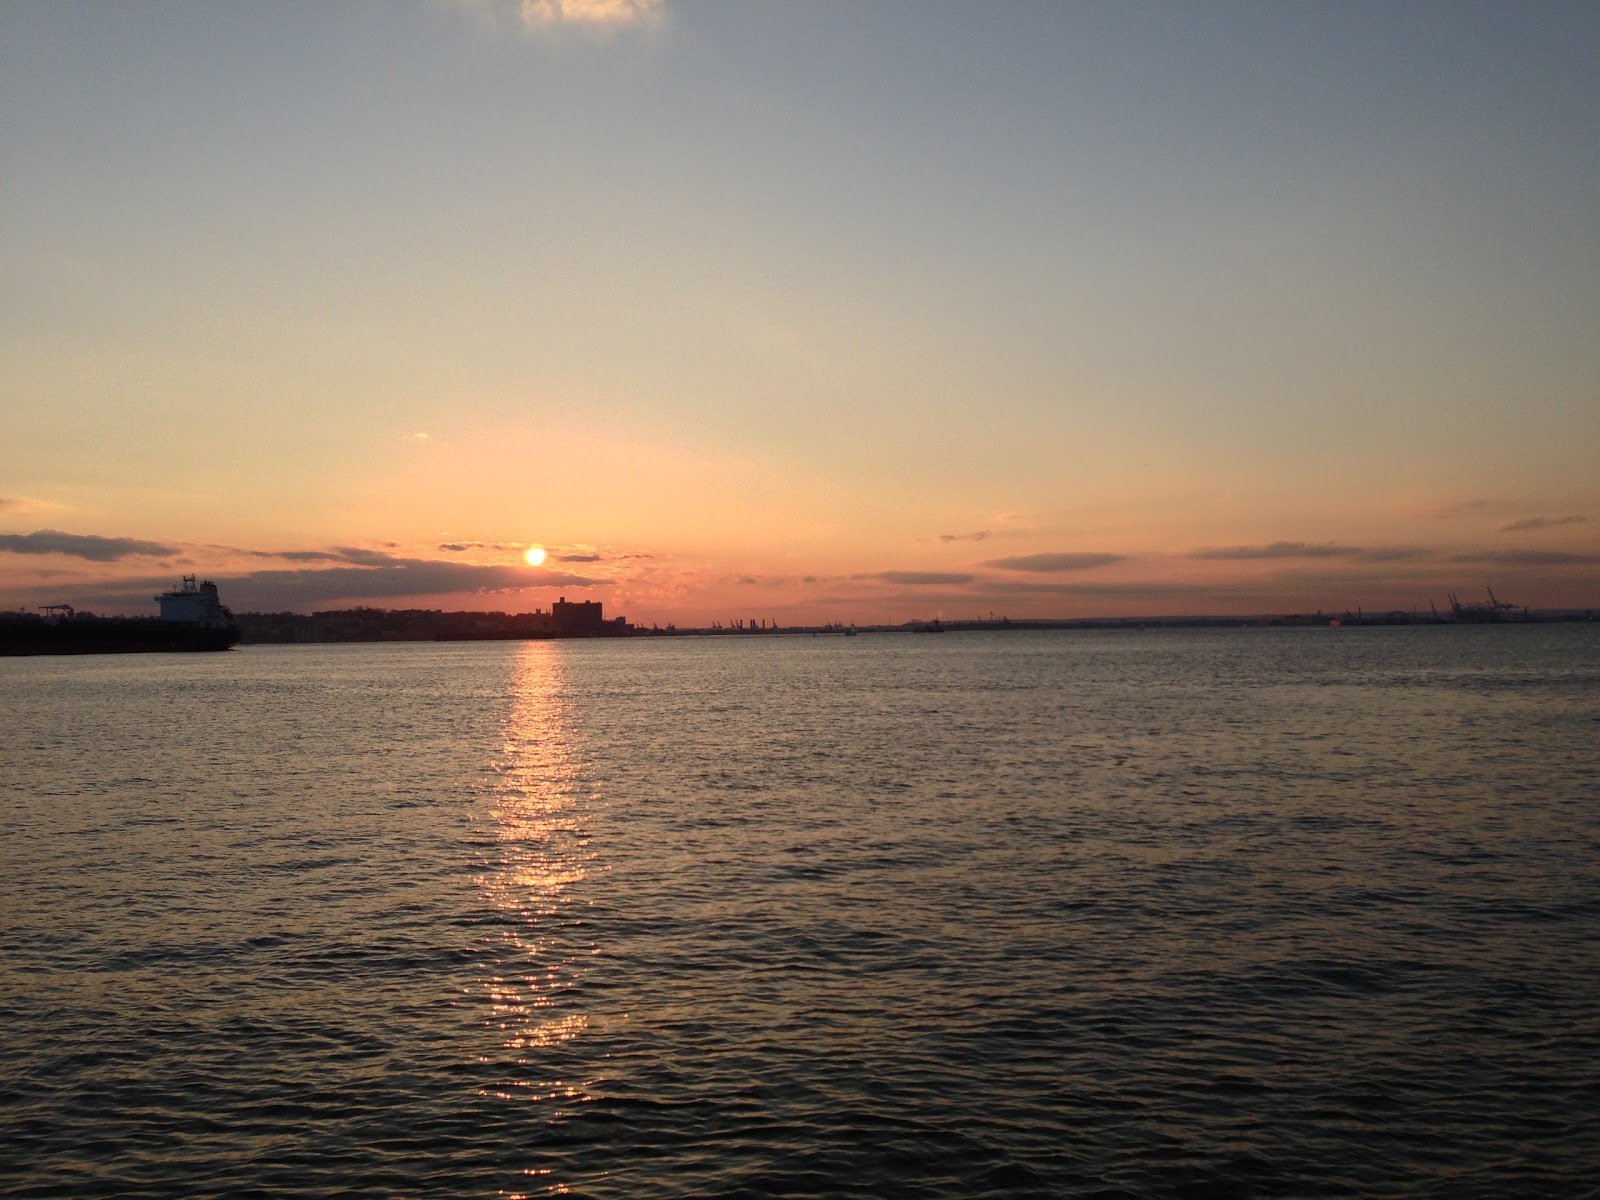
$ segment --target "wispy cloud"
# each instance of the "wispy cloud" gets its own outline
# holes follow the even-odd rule
[[[1555,518],[1536,516],[1516,520],[1499,527],[1501,533],[1532,531],[1569,525],[1586,523],[1587,519],[1584,515],[1574,514]]]
[[[1052,582],[1039,582],[1016,580],[1000,580],[989,585],[989,590],[1001,595],[1020,596],[1034,595],[1139,600],[1164,600],[1194,597],[1204,591],[1190,584],[1155,581],[1106,582],[1102,583]]]
[[[440,543],[437,548],[446,552],[462,552],[478,550],[508,551],[521,552],[527,549],[529,544],[524,542],[495,542],[471,540]]]
[[[1434,551],[1420,547],[1380,547],[1366,548],[1359,551],[1356,556],[1360,561],[1373,563],[1421,561],[1433,557]]]
[[[963,573],[931,572],[896,570],[857,575],[850,578],[865,580],[873,580],[900,585],[927,586],[965,584],[972,583],[976,576]]]
[[[62,509],[66,506],[35,498],[22,496],[0,496],[0,513],[16,514],[45,512]]]
[[[985,540],[992,536],[990,530],[981,530],[963,534],[951,534],[947,533],[938,535],[938,542],[945,543],[968,541],[977,542]]]
[[[1474,498],[1459,501],[1438,507],[1432,511],[1430,515],[1437,519],[1450,519],[1480,513],[1489,507],[1489,500],[1481,498]]]
[[[1248,560],[1265,559],[1350,557],[1362,553],[1361,549],[1329,543],[1321,544],[1282,541],[1264,545],[1207,548],[1192,552],[1191,557],[1212,560]]]
[[[75,535],[48,529],[24,535],[0,535],[0,552],[35,555],[60,554],[98,562],[110,562],[133,556],[166,557],[178,554],[180,548],[160,543],[130,538]]]
[[[242,552],[250,557],[272,559],[294,562],[339,562],[346,561],[343,555],[333,551],[306,551],[302,550],[276,551],[247,550]]]
[[[521,553],[529,548],[530,543],[522,542],[454,541],[439,544],[436,549],[449,553],[459,553],[485,550],[489,551]],[[550,552],[549,557],[551,561],[566,563],[594,563],[606,561],[606,556],[592,550],[573,550],[565,553]],[[625,553],[613,556],[613,560],[642,558],[651,556],[641,553]]]
[[[1038,553],[1034,554],[1008,557],[988,561],[982,565],[1008,570],[1047,573],[1092,569],[1121,561],[1127,556],[1111,553]]]
[[[1556,551],[1532,550],[1503,550],[1480,553],[1466,553],[1455,555],[1451,561],[1459,563],[1482,563],[1513,567],[1532,567],[1600,565],[1600,554],[1573,553]]]

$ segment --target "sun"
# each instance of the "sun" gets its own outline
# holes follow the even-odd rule
[[[526,550],[524,557],[527,563],[532,566],[539,566],[545,561],[546,555],[545,549],[538,547],[531,547]]]

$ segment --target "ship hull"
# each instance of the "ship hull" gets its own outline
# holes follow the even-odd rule
[[[0,655],[100,654],[166,652],[199,652],[228,650],[241,640],[238,626],[212,626],[160,620],[156,618],[69,618],[56,621],[34,619],[0,620]]]

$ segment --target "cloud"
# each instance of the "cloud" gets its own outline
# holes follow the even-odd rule
[[[1329,543],[1277,542],[1258,546],[1213,547],[1194,551],[1188,557],[1209,560],[1275,560],[1351,558],[1361,562],[1376,563],[1421,561],[1433,557],[1434,551],[1421,547],[1398,546],[1388,547],[1352,547]]]
[[[396,561],[395,557],[382,551],[351,547],[338,547],[326,550],[261,551],[257,550],[235,551],[252,557],[277,559],[294,562],[316,562],[349,563],[371,566]]]
[[[855,576],[851,578],[876,580],[899,585],[927,586],[932,585],[965,584],[973,582],[975,575],[960,573],[925,572],[892,570]]]
[[[978,542],[988,539],[992,533],[987,529],[964,534],[938,534],[938,541],[945,543],[964,541]]]
[[[1111,553],[1039,553],[991,560],[982,565],[1003,569],[1043,573],[1091,569],[1121,561],[1127,556]]]
[[[1447,519],[1474,514],[1480,512],[1489,507],[1489,500],[1480,498],[1459,501],[1436,509],[1430,514],[1437,519]]]
[[[473,550],[512,551],[522,552],[529,548],[530,542],[493,542],[474,540],[441,543],[437,547],[440,551],[461,552]]]
[[[1192,552],[1191,557],[1212,560],[1243,560],[1260,559],[1348,557],[1364,553],[1360,549],[1332,544],[1310,544],[1302,542],[1276,542],[1267,545],[1208,548]]]
[[[664,0],[521,0],[519,11],[523,25],[534,29],[568,24],[596,27],[613,27],[650,23],[660,19],[664,11]]]
[[[1432,557],[1434,551],[1418,547],[1375,547],[1361,550],[1356,556],[1360,561],[1373,563],[1418,561]]]
[[[563,571],[531,571],[524,564],[462,562],[458,560],[405,557],[378,550],[347,546],[314,551],[240,551],[252,557],[270,557],[309,565],[289,568],[269,568],[237,574],[208,572],[223,591],[224,599],[235,611],[271,611],[335,606],[340,601],[400,601],[410,597],[436,597],[459,593],[519,592],[534,589],[583,588],[607,584],[611,581]],[[95,600],[120,605],[137,605],[148,599],[149,587],[170,581],[133,579],[100,586]],[[127,539],[95,539],[101,542]]]
[[[564,553],[549,552],[548,561],[566,563],[617,563],[655,558],[653,553],[641,551],[621,551],[585,549],[574,549]],[[535,543],[521,542],[495,542],[462,540],[437,544],[437,549],[444,552],[457,553],[482,550],[495,551],[514,551],[519,555]]]
[[[271,558],[295,562],[340,562],[345,561],[342,555],[329,551],[248,551],[252,557]]]
[[[33,497],[11,495],[13,496],[0,496],[0,512],[14,516],[30,513],[42,514],[68,509],[72,506]]]
[[[1473,554],[1462,554],[1454,556],[1451,561],[1459,563],[1482,563],[1514,567],[1600,565],[1600,554],[1591,554],[1536,550],[1505,550]]]
[[[25,535],[0,535],[0,551],[22,554],[62,554],[98,562],[108,562],[134,556],[165,557],[178,554],[180,548],[159,543],[128,538],[76,535],[48,529]]]
[[[433,560],[404,560],[382,551],[356,547],[335,547],[333,553],[337,560],[370,567],[384,566],[407,561],[420,563]]]
[[[1182,598],[1192,598],[1209,590],[1182,583],[1152,582],[1093,582],[1089,583],[1041,582],[1014,580],[999,580],[988,586],[995,594],[1012,595],[1048,595],[1137,600],[1162,600]]]
[[[1537,516],[1520,519],[1501,526],[1498,531],[1503,533],[1539,530],[1568,525],[1586,523],[1587,517],[1574,514],[1556,518],[1548,518]]]
[[[369,565],[354,565],[288,570],[264,570],[218,581],[234,610],[300,608],[310,605],[357,598],[391,600],[462,593],[480,593],[563,587],[582,588],[609,582],[571,573],[543,571],[533,576],[525,566],[504,564],[474,564],[448,561],[389,557]]]

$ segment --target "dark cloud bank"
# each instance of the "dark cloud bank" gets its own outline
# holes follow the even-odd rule
[[[221,581],[235,608],[256,609],[298,608],[306,605],[359,598],[363,600],[388,600],[459,593],[480,593],[542,588],[582,588],[604,582],[573,574],[543,571],[535,573],[518,566],[461,564],[417,559],[397,559],[378,566],[353,566],[254,572],[241,577]]]
[[[10,534],[0,535],[0,550],[21,554],[61,554],[99,562],[108,562],[136,556],[167,557],[180,553],[180,548],[159,543],[128,538],[76,535],[47,529],[24,535]]]
[[[465,593],[480,594],[529,590],[581,589],[608,582],[576,574],[508,564],[476,564],[402,557],[363,548],[343,547],[325,551],[295,551],[273,556],[293,562],[324,562],[338,565],[259,570],[237,575],[213,574],[226,602],[237,611],[273,611],[343,606],[358,601],[400,602],[413,598]],[[170,586],[171,580],[143,579],[101,588],[95,601],[140,609],[148,606],[151,590]],[[265,557],[267,552],[248,552]]]

